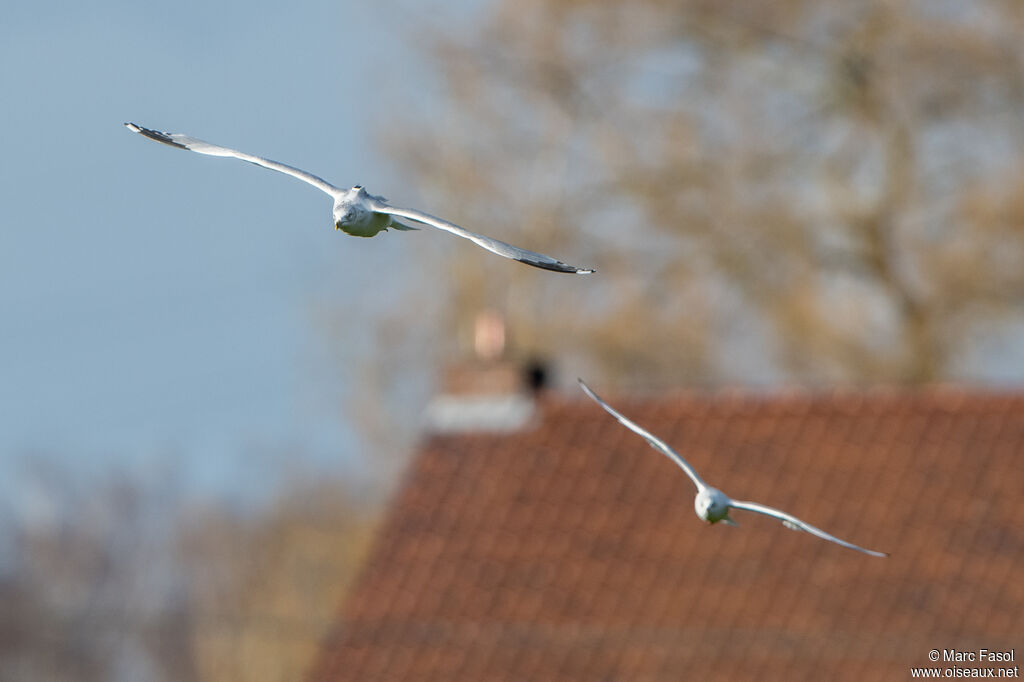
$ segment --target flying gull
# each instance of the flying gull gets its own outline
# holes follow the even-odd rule
[[[737,525],[728,515],[730,508],[751,511],[778,519],[788,528],[795,530],[802,530],[818,537],[876,557],[885,557],[889,554],[866,549],[837,538],[789,514],[767,506],[752,502],[733,500],[719,490],[706,484],[688,462],[680,455],[665,443],[624,416],[606,403],[579,378],[580,384],[585,393],[626,427],[644,438],[650,446],[668,457],[681,467],[697,487],[697,493],[694,503],[696,513],[699,518],[711,524],[721,521],[731,525]]]
[[[316,187],[331,196],[334,201],[333,212],[335,228],[353,236],[371,237],[390,227],[399,230],[414,230],[419,228],[398,222],[400,218],[437,228],[467,239],[496,254],[540,268],[558,272],[588,274],[595,270],[572,266],[546,255],[523,249],[501,241],[471,232],[445,220],[416,210],[390,206],[384,197],[371,195],[360,184],[348,189],[336,187],[317,176],[285,164],[216,145],[184,135],[153,130],[129,122],[124,124],[130,130],[167,145],[212,156],[232,157],[293,176]]]

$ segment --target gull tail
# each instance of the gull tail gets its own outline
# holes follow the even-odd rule
[[[392,220],[389,226],[390,228],[401,231],[416,231],[420,230],[420,228],[401,223],[397,221]]]

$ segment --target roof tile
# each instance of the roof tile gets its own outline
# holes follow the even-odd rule
[[[873,559],[740,511],[738,528],[702,525],[693,515],[693,488],[683,473],[588,401],[547,399],[534,428],[515,434],[434,435],[424,442],[399,491],[371,555],[311,676],[315,680],[543,680],[812,679],[907,679],[909,666],[925,666],[931,648],[1019,648],[1024,600],[1024,527],[1024,397],[941,387],[915,392],[892,389],[849,392],[706,396],[688,394],[616,400],[612,403],[682,452],[709,482],[738,497],[782,508],[841,537],[893,553],[887,560]]]

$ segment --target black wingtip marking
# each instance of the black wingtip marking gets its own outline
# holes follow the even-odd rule
[[[125,123],[126,127],[146,137],[162,143],[182,149],[188,150],[188,147],[173,140],[169,134],[143,127],[133,123]]]
[[[544,262],[522,258],[517,258],[519,262],[550,271],[574,274],[590,274],[596,271],[592,269],[582,269],[564,263],[560,261],[553,262]]]

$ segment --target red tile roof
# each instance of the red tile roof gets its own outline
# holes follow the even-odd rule
[[[545,400],[537,427],[515,434],[432,436],[423,444],[390,511],[368,563],[310,677],[315,680],[556,680],[909,679],[911,666],[927,666],[930,649],[1010,649],[1024,658],[1024,397],[932,388],[922,392],[880,391],[844,394],[674,396],[635,399],[607,396],[611,404],[677,448],[709,482],[731,495],[777,506],[844,539],[893,554],[888,559],[873,558],[786,528],[772,519],[736,510],[739,528],[703,524],[693,513],[693,486],[682,471],[586,398]]]

